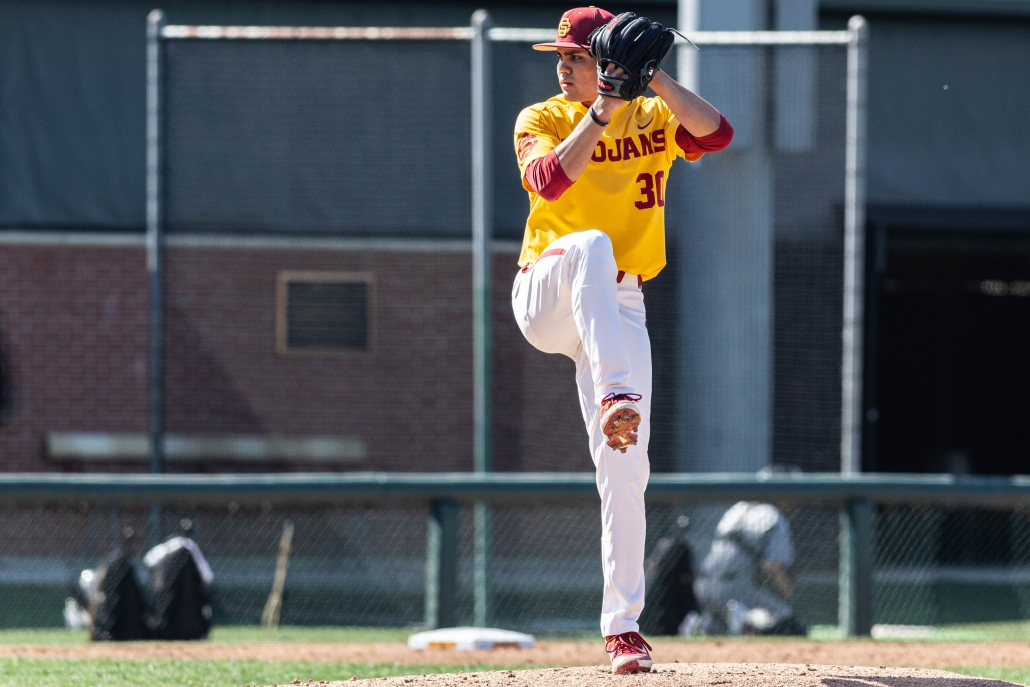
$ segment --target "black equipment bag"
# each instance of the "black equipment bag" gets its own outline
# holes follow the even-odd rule
[[[153,639],[186,640],[203,639],[207,637],[211,626],[212,611],[207,586],[202,579],[197,565],[189,550],[181,548],[162,558],[152,566],[147,592],[149,607],[146,624]]]
[[[90,631],[90,638],[95,641],[122,641],[146,639],[148,634],[144,621],[144,599],[135,577],[131,563],[122,552],[114,552],[96,571],[96,589],[89,601],[89,609],[92,620]]]
[[[700,611],[694,592],[693,585],[694,578],[691,551],[685,542],[678,538],[669,537],[659,540],[645,564],[645,607],[638,621],[642,633],[648,635],[676,635],[680,625],[688,613]]]

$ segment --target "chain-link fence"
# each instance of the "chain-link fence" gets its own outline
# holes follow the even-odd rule
[[[156,23],[150,49],[150,235],[24,235],[0,249],[6,282],[0,301],[5,412],[0,447],[10,470],[141,470],[162,434],[165,471],[466,470],[473,468],[474,389],[472,203],[471,28],[162,27]],[[697,163],[676,162],[665,193],[668,266],[644,287],[655,374],[650,458],[653,471],[755,470],[771,462],[791,462],[807,470],[836,470],[841,463],[845,273],[846,161],[848,32],[701,34],[698,57],[668,61],[668,69],[720,108],[737,131],[732,146]],[[494,160],[485,185],[492,191],[492,365],[490,466],[496,471],[591,470],[571,360],[535,351],[517,330],[508,301],[528,208],[510,139],[519,109],[556,95],[553,56],[530,49],[531,42],[553,38],[552,30],[496,28],[486,31],[492,60],[486,81],[492,122],[483,138]],[[608,138],[605,150],[647,152]]]
[[[257,625],[271,591],[284,524],[291,522],[294,528],[279,622],[292,625],[419,626],[426,622],[426,598],[432,548],[427,540],[428,504],[415,500],[324,503],[294,496],[263,501],[224,491],[193,506],[166,504],[161,513],[159,536],[150,527],[150,509],[88,495],[47,506],[7,505],[0,512],[5,536],[0,542],[0,621],[6,627],[60,626],[65,602],[81,572],[98,566],[113,550],[126,551],[142,578],[148,573],[142,556],[155,540],[183,534],[196,541],[215,574],[211,590],[214,625]],[[937,506],[925,500],[912,505],[882,504],[876,508],[872,533],[873,621],[878,624],[929,625],[1016,620],[1030,618],[1030,513],[1023,506]],[[554,636],[596,629],[601,591],[599,508],[584,490],[561,505],[531,492],[494,504],[490,562],[489,623]],[[790,604],[803,626],[837,624],[840,509],[837,505],[783,496],[774,501],[787,520],[795,555],[787,570],[794,590]],[[647,552],[650,557],[667,537],[686,542],[692,551],[694,577],[700,577],[719,522],[733,502],[707,503],[661,492],[649,507]],[[458,521],[456,623],[467,624],[473,620],[473,508],[463,508]],[[740,479],[741,495],[754,496],[747,480]]]
[[[165,26],[154,23],[151,66],[151,263],[160,304],[153,316],[152,405],[169,438],[247,439],[264,446],[279,436],[295,440],[293,457],[270,456],[277,468],[471,469],[474,419],[473,267],[474,181],[485,183],[483,220],[494,239],[491,260],[492,434],[489,463],[495,470],[565,470],[590,469],[570,360],[533,351],[516,328],[507,303],[528,208],[510,141],[517,112],[556,93],[553,56],[530,49],[531,42],[554,38],[550,30],[470,28],[350,28]],[[698,34],[703,53],[668,66],[723,111],[737,132],[728,151],[676,167],[664,197],[670,267],[644,287],[656,380],[650,458],[655,470],[750,470],[777,460],[820,471],[840,466],[845,233],[848,32],[757,33]],[[243,450],[227,440],[218,451],[171,451],[170,459],[221,470],[237,463]],[[655,145],[604,136],[608,157],[649,154]],[[476,35],[482,35],[491,56],[480,80],[472,79]],[[494,162],[472,174],[477,154]],[[468,134],[481,119],[486,129],[479,140]],[[355,89],[355,77],[375,87]],[[477,110],[476,87],[486,94]]]
[[[166,471],[471,470],[474,418],[472,256],[471,28],[158,27],[151,43],[150,236],[38,236],[0,250],[8,285],[0,296],[6,411],[0,446],[11,470],[143,470],[159,435]],[[655,374],[650,460],[654,471],[753,470],[776,460],[819,471],[840,466],[847,91],[847,32],[698,35],[702,54],[667,67],[722,109],[737,131],[731,148],[693,164],[677,162],[666,193],[667,267],[644,287]],[[494,28],[486,32],[493,60],[487,81],[493,117],[484,138],[492,152],[492,364],[490,466],[496,471],[591,470],[571,360],[534,351],[519,332],[507,302],[528,207],[510,144],[518,110],[556,94],[553,56],[530,49],[531,42],[553,37],[550,30]],[[356,78],[377,86],[355,89]]]

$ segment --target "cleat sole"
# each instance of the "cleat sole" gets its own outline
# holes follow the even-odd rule
[[[612,669],[612,673],[622,675],[627,674],[646,673],[651,671],[651,660],[644,661],[634,659],[617,666],[613,664]]]
[[[638,412],[631,408],[623,408],[614,412],[608,419],[602,430],[606,437],[606,444],[614,450],[618,450],[624,453],[628,447],[636,444],[638,440],[637,430],[640,423],[640,417]]]

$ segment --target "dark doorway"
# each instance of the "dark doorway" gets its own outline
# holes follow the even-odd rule
[[[869,281],[873,329],[869,333],[866,468],[884,472],[943,472],[1002,475],[1030,473],[1030,233],[888,228],[882,226],[871,234],[874,257]]]

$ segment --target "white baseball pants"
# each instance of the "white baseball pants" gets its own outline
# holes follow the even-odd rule
[[[601,231],[591,230],[567,235],[550,244],[537,261],[517,274],[512,295],[513,312],[526,339],[542,352],[563,354],[575,360],[580,403],[588,434],[602,510],[602,554],[604,587],[601,620],[602,635],[609,636],[638,630],[637,620],[644,606],[644,554],[646,527],[644,494],[649,476],[648,448],[652,377],[651,355],[643,297],[636,275],[619,275],[609,237]],[[639,393],[641,418],[638,443],[622,453],[607,446],[600,425],[600,402],[609,393]]]

